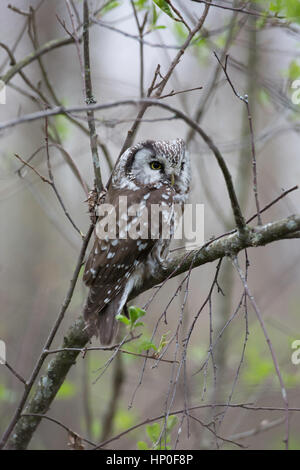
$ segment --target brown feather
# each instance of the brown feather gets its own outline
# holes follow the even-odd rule
[[[124,239],[118,238],[106,241],[98,238],[97,233],[93,247],[86,263],[83,280],[90,289],[84,312],[84,316],[93,335],[99,333],[101,344],[109,344],[114,336],[117,326],[115,316],[118,312],[118,306],[128,281],[133,272],[139,263],[144,261],[157,242],[157,239],[151,239],[150,235],[151,209],[151,204],[161,204],[162,196],[165,192],[164,186],[158,189],[150,185],[141,187],[138,191],[113,189],[111,186],[106,193],[104,202],[111,204],[118,209],[119,196],[127,196],[127,206],[140,203],[146,195],[150,195],[145,201],[148,212],[148,218],[149,230],[147,239],[139,239],[140,245],[138,250],[137,240],[128,237]],[[168,205],[172,205],[173,197],[172,191]],[[128,217],[128,223],[132,222],[133,216]],[[118,219],[121,215],[116,210]],[[161,231],[161,223],[157,229]],[[156,237],[159,238],[159,232]]]

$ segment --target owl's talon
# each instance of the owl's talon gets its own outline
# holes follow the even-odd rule
[[[160,266],[163,271],[166,271],[168,269],[168,265],[167,260],[163,260],[160,262]]]
[[[92,223],[95,224],[97,220],[97,207],[104,202],[104,200],[107,190],[105,189],[103,190],[98,194],[97,190],[93,189],[93,190],[89,191],[87,200],[88,204],[88,208],[90,217]]]

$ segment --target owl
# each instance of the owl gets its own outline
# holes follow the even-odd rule
[[[141,285],[148,276],[163,267],[168,255],[168,250],[174,231],[175,218],[173,209],[175,205],[183,205],[187,198],[190,188],[190,163],[183,140],[177,139],[172,141],[156,141],[148,140],[137,144],[129,148],[120,156],[111,175],[104,198],[99,208],[108,208],[106,217],[100,214],[95,230],[95,241],[86,263],[83,279],[90,290],[84,309],[84,318],[91,333],[99,336],[101,344],[106,345],[111,343],[117,332],[118,324],[116,317],[124,308],[126,314],[126,302],[133,289]],[[109,234],[103,230],[108,220],[116,227]],[[167,225],[170,229],[169,236],[164,236],[163,231]]]

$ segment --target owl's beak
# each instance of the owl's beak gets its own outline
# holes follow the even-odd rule
[[[171,177],[171,185],[174,186],[175,182],[175,176],[172,172]]]

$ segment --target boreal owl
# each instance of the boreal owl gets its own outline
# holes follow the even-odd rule
[[[119,158],[112,173],[103,202],[105,207],[109,207],[106,217],[110,215],[112,220],[116,220],[116,232],[113,236],[99,235],[98,224],[105,220],[100,215],[95,232],[95,242],[86,263],[83,279],[90,290],[83,314],[89,329],[100,337],[100,341],[103,345],[111,343],[116,333],[118,323],[115,318],[123,309],[132,290],[141,284],[149,275],[162,267],[168,255],[168,249],[174,229],[174,205],[183,205],[187,198],[190,187],[190,163],[183,140],[177,139],[172,141],[156,141],[148,140],[128,148]],[[152,223],[152,207],[160,208],[161,216]],[[162,237],[163,220],[170,228],[170,237]],[[130,229],[133,223],[138,223],[137,235],[129,236]],[[126,211],[120,207],[121,196],[126,202]],[[147,234],[143,229],[142,225],[147,225]],[[116,219],[112,217],[115,208]]]

